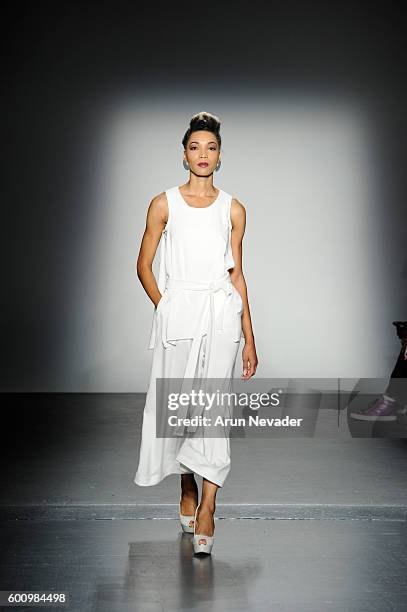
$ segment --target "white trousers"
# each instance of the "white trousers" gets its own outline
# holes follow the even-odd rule
[[[229,435],[210,437],[156,437],[156,411],[162,407],[156,407],[156,378],[175,378],[179,379],[183,377],[192,343],[192,339],[185,339],[165,348],[162,342],[158,342],[154,348],[150,380],[143,415],[142,435],[138,467],[134,479],[134,483],[141,486],[150,486],[158,484],[162,479],[171,474],[195,473],[222,487],[229,472],[231,463]],[[216,329],[210,354],[210,360],[207,364],[207,379],[222,379],[227,382],[233,378],[236,359],[240,344],[232,339],[229,333]],[[195,375],[198,377],[203,370],[207,335],[202,337]],[[167,406],[162,406],[163,410],[167,410]]]

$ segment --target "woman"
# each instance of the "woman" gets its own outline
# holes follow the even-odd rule
[[[230,440],[227,434],[209,437],[206,430],[199,434],[189,420],[188,434],[185,438],[187,420],[180,418],[171,434],[157,437],[157,424],[163,414],[168,424],[168,415],[157,397],[156,378],[183,381],[182,388],[200,376],[206,381],[217,379],[231,381],[242,334],[245,339],[242,380],[254,376],[258,364],[248,302],[246,285],[242,270],[242,241],[246,221],[245,208],[237,199],[213,185],[213,172],[219,170],[221,141],[219,118],[206,112],[200,112],[192,117],[182,142],[184,149],[184,167],[189,170],[189,181],[181,186],[175,186],[153,198],[148,208],[146,224],[137,263],[137,274],[146,292],[155,305],[149,348],[154,350],[150,382],[144,410],[139,462],[134,481],[139,486],[154,486],[170,473],[181,473],[180,519],[183,530],[194,533],[194,551],[210,553],[214,542],[216,492],[224,483],[230,468]],[[152,264],[161,237],[161,258],[158,286],[152,271]],[[198,506],[198,489],[194,473],[203,477],[201,501]],[[176,416],[189,414],[181,406]]]

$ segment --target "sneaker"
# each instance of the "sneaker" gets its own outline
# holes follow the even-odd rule
[[[394,413],[397,405],[396,400],[385,395],[381,395],[369,406],[367,410],[354,412],[350,412],[350,416],[355,419],[373,421],[393,421],[398,419]]]

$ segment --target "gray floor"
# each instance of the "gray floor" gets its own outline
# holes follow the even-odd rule
[[[1,523],[2,549],[2,589],[43,589],[69,592],[71,599],[70,610],[109,612],[181,610],[264,610],[324,612],[328,610],[360,612],[383,612],[393,610],[406,610],[407,592],[406,570],[407,554],[407,530],[405,522],[278,520],[231,520],[217,520],[215,545],[211,557],[201,558],[193,554],[190,534],[180,535],[177,521],[136,521],[67,521]]]
[[[190,534],[181,534],[176,518],[179,495],[179,476],[171,475],[155,487],[138,487],[132,482],[137,464],[143,395],[39,395],[7,396],[9,431],[20,431],[19,437],[3,439],[2,490],[0,511],[1,553],[1,590],[62,590],[70,593],[70,605],[64,609],[118,612],[129,610],[297,610],[322,611],[407,610],[407,534],[406,441],[385,428],[374,431],[361,424],[360,438],[350,437],[345,412],[340,413],[337,437],[324,438],[324,414],[315,438],[232,439],[232,468],[225,487],[219,491],[217,501],[216,538],[212,557],[201,559],[193,556]]]

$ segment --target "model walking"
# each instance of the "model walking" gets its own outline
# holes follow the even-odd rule
[[[189,181],[181,186],[175,186],[153,198],[148,208],[146,225],[137,262],[137,274],[145,290],[155,305],[149,348],[154,350],[150,380],[143,416],[142,436],[138,468],[134,479],[135,485],[153,486],[172,473],[181,474],[180,520],[183,530],[194,533],[194,551],[210,553],[214,542],[216,496],[218,488],[223,486],[230,469],[230,436],[184,435],[185,428],[179,425],[176,433],[185,437],[156,437],[156,378],[191,380],[201,376],[205,380],[216,378],[228,381],[232,379],[242,332],[245,338],[242,379],[248,379],[255,374],[258,363],[248,301],[246,284],[242,269],[242,243],[246,220],[245,208],[237,199],[213,185],[213,172],[219,169],[221,142],[219,118],[209,113],[202,112],[193,116],[182,141],[184,148],[184,167],[189,170]],[[161,237],[161,256],[158,286],[152,271],[152,263]],[[201,499],[198,505],[198,489],[194,473],[203,477]]]

